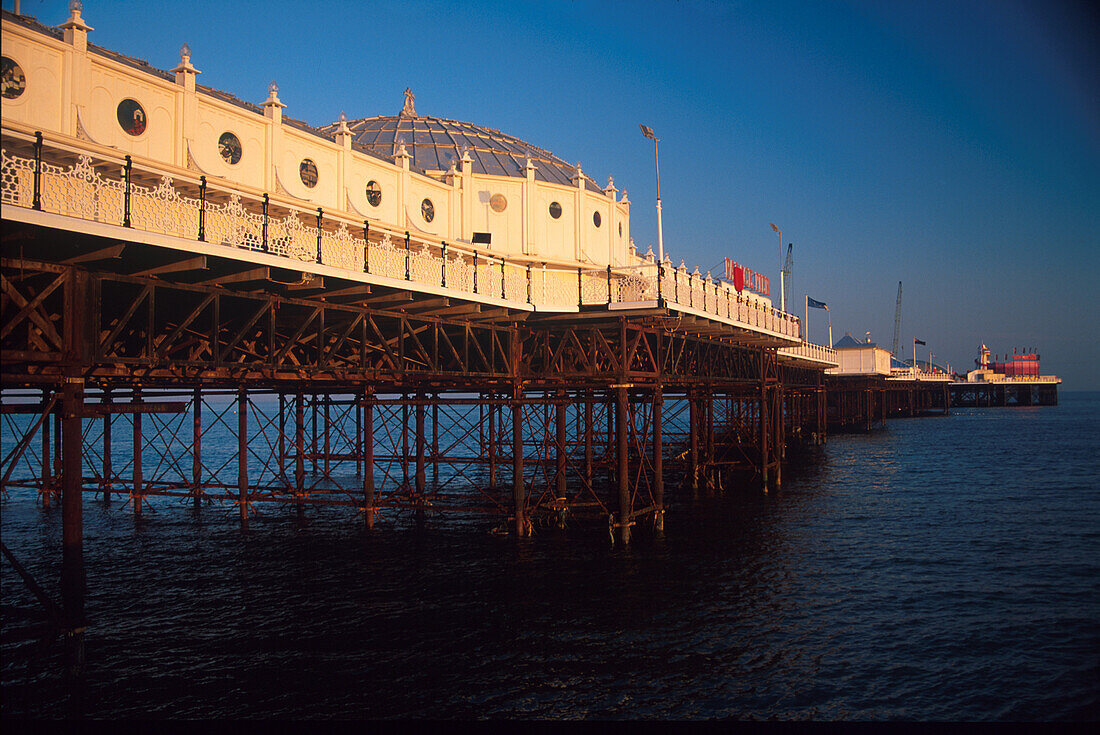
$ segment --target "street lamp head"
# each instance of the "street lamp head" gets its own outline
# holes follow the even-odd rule
[[[778,227],[773,223],[770,223],[771,228],[777,233],[781,232],[780,231]]]
[[[645,125],[639,124],[640,129],[645,137],[656,141],[659,140],[655,135],[653,129]]]

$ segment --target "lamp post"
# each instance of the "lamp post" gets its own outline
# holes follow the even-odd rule
[[[785,303],[785,279],[783,259],[783,240],[781,231],[774,223],[770,223],[771,228],[776,232],[779,238],[779,262],[780,284],[780,294],[781,306],[780,310],[786,312]]]
[[[659,183],[659,156],[657,144],[659,140],[655,135],[653,129],[645,125],[639,124],[644,137],[654,140],[657,192],[656,203],[658,234],[658,261],[663,268],[664,259],[663,244],[662,212]]]

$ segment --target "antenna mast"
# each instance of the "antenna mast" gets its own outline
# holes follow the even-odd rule
[[[900,326],[902,299],[902,282],[899,280],[896,305],[896,307],[893,340],[893,353],[896,357],[898,353],[898,347]]]

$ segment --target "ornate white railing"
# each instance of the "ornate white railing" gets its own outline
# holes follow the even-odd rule
[[[312,263],[521,304],[566,309],[588,305],[637,305],[653,303],[684,307],[741,327],[799,339],[799,319],[735,291],[723,282],[649,262],[639,267],[570,270],[505,260],[442,242],[432,242],[367,221],[359,222],[338,213],[327,213],[207,184],[206,178],[170,177],[160,170],[136,165],[130,160],[91,156],[71,148],[46,149],[40,137],[33,142],[34,158],[0,152],[0,201],[7,204],[232,248],[266,253],[305,263]],[[65,166],[41,158],[59,151],[77,162]],[[33,140],[16,133],[12,139]]]
[[[781,348],[777,351],[780,357],[787,356],[787,357],[808,359],[838,367],[839,363],[836,350],[828,347],[806,342],[796,347]]]

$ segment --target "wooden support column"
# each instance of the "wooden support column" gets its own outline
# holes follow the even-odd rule
[[[497,458],[496,449],[497,445],[496,438],[497,432],[496,428],[497,424],[496,417],[497,417],[498,407],[492,403],[487,406],[488,410],[488,427],[487,431],[488,447],[489,475],[489,487],[494,489],[497,485]],[[494,396],[491,392],[488,397],[491,402]]]
[[[766,493],[769,479],[768,465],[769,449],[768,437],[769,431],[769,412],[767,402],[766,368],[764,350],[760,349],[760,368],[761,382],[759,398],[760,459],[760,467],[762,475],[762,485]]]
[[[285,481],[286,475],[285,448],[285,394],[280,391],[278,399],[278,463],[280,479]]]
[[[331,444],[330,439],[331,419],[330,414],[331,398],[330,394],[326,393],[323,399],[323,451],[324,455],[323,466],[323,471],[325,479],[331,479]]]
[[[41,435],[41,483],[40,498],[43,508],[49,508],[51,504],[53,467],[51,457],[51,416],[47,415],[43,420],[40,427]],[[44,410],[49,400],[50,395],[49,391],[43,391],[42,405]]]
[[[417,401],[415,407],[415,438],[416,442],[415,469],[415,490],[419,498],[425,494],[426,486],[425,463],[426,436],[424,394],[417,394]]]
[[[143,511],[143,470],[142,457],[143,447],[142,414],[139,410],[132,414],[133,458],[132,491],[133,508],[136,516],[141,516]],[[136,405],[142,403],[140,388],[134,388],[132,401]]]
[[[110,411],[112,400],[110,390],[104,390],[102,400],[107,409],[103,417],[103,454],[101,487],[104,503],[110,504],[111,480],[113,473],[112,450],[112,415]]]
[[[201,443],[202,439],[202,401],[200,388],[196,388],[193,392],[192,401],[192,421],[193,425],[192,438],[192,466],[191,491],[195,508],[201,507],[202,485]]]
[[[432,412],[431,451],[433,475],[433,481],[438,481],[439,471],[439,433],[438,429],[439,425],[439,396],[436,392],[433,396]]]
[[[688,396],[689,408],[689,460],[691,485],[692,489],[698,489],[699,463],[699,423],[698,396],[690,392]]]
[[[298,501],[297,506],[300,511],[302,507],[301,500],[304,494],[305,469],[304,465],[305,439],[304,395],[301,391],[296,394],[295,409],[295,446],[296,450],[295,463],[295,489],[294,493]]]
[[[663,397],[662,387],[658,384],[654,390],[652,412],[653,434],[653,462],[655,506],[656,504],[654,523],[655,530],[659,533],[664,530],[664,515],[663,496],[664,492],[663,475],[663,428],[662,419]]]
[[[374,449],[374,422],[374,397],[373,392],[368,392],[364,395],[363,416],[365,431],[362,438],[363,446],[363,490],[367,530],[373,529],[375,518]]]
[[[512,412],[513,491],[515,532],[518,537],[528,536],[530,532],[525,513],[525,489],[523,471],[523,416],[522,391],[517,387],[515,391]]]
[[[83,527],[82,523],[83,459],[82,416],[84,412],[84,381],[81,377],[67,376],[62,391],[61,421],[62,425],[62,443],[61,494],[63,537],[63,553],[61,577],[62,607],[64,615],[65,655],[66,674],[70,677],[78,677],[83,673],[85,616],[84,612],[85,578],[83,560]]]
[[[238,503],[240,507],[240,519],[243,524],[248,524],[248,491],[247,446],[248,436],[247,428],[248,400],[246,391],[244,387],[239,387],[237,399],[238,407]]]
[[[629,478],[628,456],[629,414],[627,387],[621,386],[615,388],[615,420],[617,452],[617,482],[619,506],[618,523],[620,541],[625,544],[629,543],[631,535],[630,528],[632,523],[631,514],[632,508]]]
[[[556,415],[556,446],[557,450],[556,461],[556,498],[563,501],[567,496],[566,470],[567,466],[567,406],[564,402],[566,395],[565,391],[558,390],[557,397],[562,402],[555,405]]]
[[[317,405],[318,399],[316,393],[313,393],[311,401],[311,436],[310,449],[311,471],[314,476],[318,473],[318,414]]]
[[[593,435],[594,427],[593,404],[593,399],[591,391],[586,391],[584,401],[584,441],[585,463],[585,481],[589,488],[593,487],[594,455]]]

